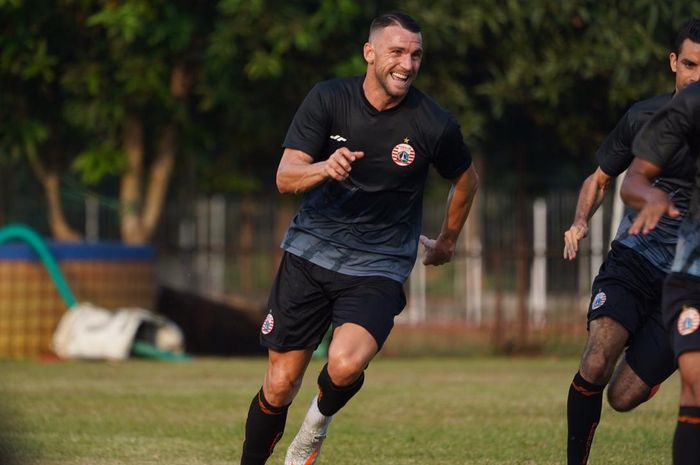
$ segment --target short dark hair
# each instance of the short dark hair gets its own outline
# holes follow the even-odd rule
[[[695,18],[691,18],[683,23],[676,37],[674,44],[674,49],[673,51],[677,54],[679,54],[683,42],[688,39],[696,43],[700,43],[700,20]]]
[[[377,30],[385,28],[393,25],[397,25],[413,33],[420,33],[421,31],[420,25],[410,16],[404,13],[398,12],[389,12],[381,15],[375,18],[371,23],[369,32],[370,36]]]

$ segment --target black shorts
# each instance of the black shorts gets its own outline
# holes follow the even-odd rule
[[[700,277],[684,273],[671,272],[664,283],[663,294],[663,311],[664,319],[675,355],[679,356],[686,351],[700,351]]]
[[[654,386],[664,381],[677,369],[676,361],[663,322],[661,310],[661,293],[665,274],[633,250],[614,241],[611,248],[592,285],[592,296],[588,312],[588,322],[603,316],[610,317],[625,327],[630,334],[630,338],[625,356],[627,362],[639,377],[649,386]]]
[[[381,349],[394,325],[394,317],[402,311],[406,303],[403,285],[397,281],[382,276],[350,276],[325,269],[295,255],[285,252],[273,285],[268,302],[269,313],[262,325],[260,339],[262,345],[276,351],[317,348],[332,322],[334,328],[346,323],[355,323],[366,329],[375,339]]]

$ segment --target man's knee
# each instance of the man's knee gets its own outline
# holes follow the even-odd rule
[[[337,386],[346,386],[351,384],[358,379],[366,367],[366,362],[362,357],[358,357],[351,354],[341,352],[330,356],[328,360],[328,373],[332,382]]]
[[[582,357],[581,366],[581,374],[585,380],[594,384],[603,385],[607,384],[612,374],[616,360],[606,355],[605,352],[592,349],[587,349]]]
[[[681,404],[691,406],[700,406],[700,379],[688,380],[683,379],[681,389]]]
[[[270,370],[265,378],[264,389],[264,394],[268,402],[275,406],[281,406],[290,404],[301,386],[302,378],[298,378],[291,374],[282,370]]]

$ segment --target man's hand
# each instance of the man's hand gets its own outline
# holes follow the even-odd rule
[[[636,235],[640,233],[645,235],[650,233],[656,226],[660,218],[665,215],[671,218],[677,218],[681,213],[673,204],[666,193],[661,190],[656,188],[649,189],[646,199],[646,204],[639,213],[634,221],[628,230],[629,234]]]
[[[579,241],[586,237],[588,233],[588,226],[587,222],[575,222],[564,234],[564,238],[565,244],[563,254],[564,258],[570,260],[575,259],[578,251],[578,245]]]
[[[420,243],[424,246],[425,249],[422,261],[423,265],[431,265],[438,266],[450,262],[455,252],[455,244],[448,244],[446,241],[430,239],[422,234],[419,239]]]
[[[351,164],[364,156],[364,152],[360,151],[351,151],[345,147],[341,147],[331,154],[327,160],[324,169],[325,174],[329,177],[337,181],[343,181],[349,176],[351,169]]]

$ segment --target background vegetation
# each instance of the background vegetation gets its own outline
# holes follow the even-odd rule
[[[384,11],[400,9],[416,17],[424,29],[425,63],[417,84],[456,115],[477,157],[487,187],[535,192],[577,185],[593,164],[593,151],[623,112],[636,99],[672,90],[673,83],[666,59],[678,26],[688,17],[700,14],[699,3],[661,0],[614,1],[560,0],[476,0],[469,2],[435,0],[427,9],[424,2],[325,0],[312,1],[242,0],[0,0],[0,173],[6,181],[0,189],[0,224],[10,221],[8,204],[27,191],[27,166],[40,181],[47,201],[51,231],[59,239],[80,239],[81,233],[62,215],[61,188],[115,199],[123,241],[141,243],[151,238],[171,184],[195,186],[198,192],[251,193],[271,190],[271,180],[280,152],[280,144],[293,113],[308,89],[318,80],[364,72],[361,50],[371,18]]]

